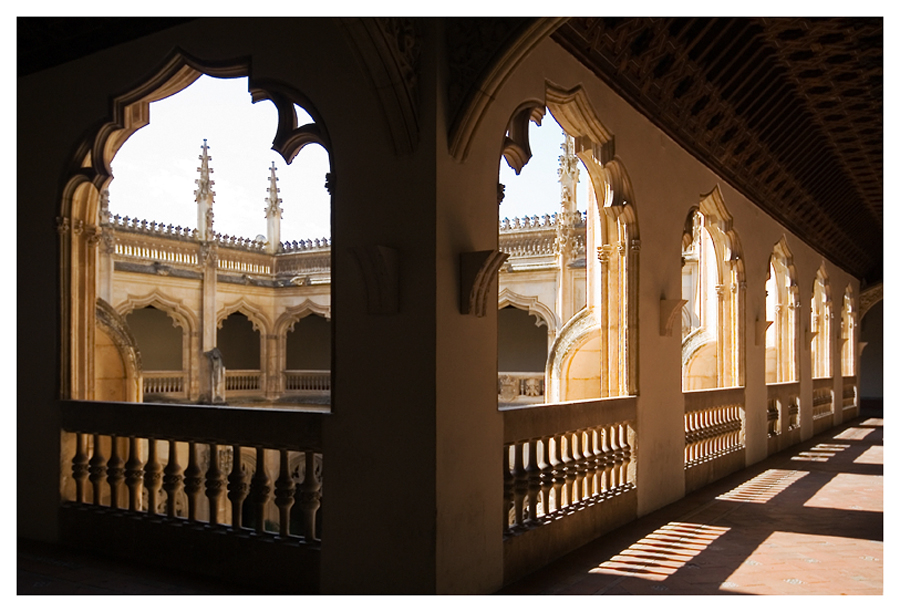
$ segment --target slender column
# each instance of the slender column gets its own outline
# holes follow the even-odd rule
[[[209,446],[209,465],[206,476],[206,495],[209,501],[209,525],[214,526],[219,524],[219,509],[220,501],[225,489],[225,477],[218,465],[218,444],[211,443]]]
[[[304,531],[304,537],[309,542],[317,540],[315,526],[316,514],[321,504],[321,490],[322,482],[316,477],[315,462],[315,454],[311,451],[307,451],[305,454],[306,463],[304,480],[300,488],[300,507],[303,513]]]
[[[148,438],[148,456],[147,461],[144,467],[144,484],[148,493],[148,514],[153,515],[157,514],[158,504],[158,494],[162,480],[162,470],[157,458],[157,441],[153,438]]]
[[[86,435],[81,433],[75,433],[76,445],[76,451],[72,461],[72,473],[76,488],[75,501],[78,503],[85,503],[85,484],[88,478],[89,472],[89,459],[86,453],[85,447]]]
[[[92,496],[94,505],[101,505],[101,485],[106,473],[106,460],[102,453],[100,446],[100,434],[93,434],[93,453],[89,463],[89,479],[92,484]]]
[[[118,448],[118,436],[113,435],[111,438],[111,452],[110,457],[107,463],[107,481],[110,491],[110,507],[113,509],[118,509],[119,505],[118,501],[120,488],[125,479],[125,475],[124,462],[119,453]]]
[[[290,473],[288,457],[288,451],[280,448],[279,452],[280,458],[279,475],[275,483],[275,504],[279,510],[279,536],[288,538],[290,525],[290,510],[294,502],[294,496],[296,492],[296,487]]]
[[[129,439],[129,456],[124,468],[125,483],[129,491],[128,509],[132,511],[139,511],[141,508],[141,499],[143,476],[144,475],[143,464],[140,458],[138,439],[132,435]]]
[[[232,448],[232,469],[228,477],[228,492],[227,497],[231,501],[232,511],[232,526],[236,531],[243,526],[242,511],[244,501],[248,495],[249,488],[249,484],[241,464],[241,445],[234,445]]]
[[[197,520],[197,507],[199,499],[199,495],[202,490],[203,484],[203,475],[197,459],[197,450],[195,442],[190,442],[188,448],[188,464],[184,474],[184,490],[187,498],[188,506],[188,520],[193,522]]]
[[[163,489],[166,493],[166,504],[167,516],[170,518],[176,518],[176,508],[177,494],[181,489],[183,482],[182,469],[177,460],[177,442],[173,439],[168,439],[168,458],[166,466],[164,470],[163,485]]]
[[[249,497],[256,509],[256,532],[260,534],[264,532],[264,528],[266,507],[271,496],[271,491],[270,480],[265,467],[265,451],[263,447],[257,447],[256,470],[251,480]]]

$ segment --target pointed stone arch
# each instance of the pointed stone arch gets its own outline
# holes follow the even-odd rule
[[[833,344],[832,340],[833,332],[833,307],[830,283],[824,260],[817,271],[812,286],[810,321],[809,331],[812,372],[812,378],[825,378],[833,375]]]
[[[784,235],[774,246],[768,261],[766,288],[766,322],[771,324],[766,331],[765,343],[766,351],[766,383],[798,381],[798,353],[797,349],[799,336],[798,315],[800,304],[796,270],[792,253]]]
[[[151,306],[163,311],[172,319],[174,325],[180,327],[188,334],[196,333],[199,328],[199,319],[196,313],[185,305],[183,301],[176,298],[170,297],[158,289],[154,290],[146,294],[137,296],[129,293],[126,299],[119,303],[116,310],[123,318],[135,310]]]
[[[142,365],[140,351],[125,319],[112,306],[102,299],[97,298],[95,314],[98,330],[111,340],[117,351],[123,370],[122,388],[125,398],[116,398],[104,395],[103,383],[112,381],[96,381],[93,399],[107,400],[114,399],[121,401],[142,402]]]
[[[211,61],[199,59],[177,47],[133,87],[124,92],[111,92],[109,114],[98,121],[73,148],[71,161],[63,179],[57,228],[60,236],[61,290],[61,393],[64,398],[87,399],[92,395],[93,351],[96,323],[93,313],[98,293],[97,283],[99,263],[98,244],[104,235],[99,218],[101,195],[112,181],[111,164],[116,153],[130,136],[150,122],[150,104],[183,90],[204,74],[219,78],[248,77],[248,87],[252,101],[271,100],[280,115],[273,133],[273,147],[289,163],[306,144],[319,143],[332,155],[330,143],[324,123],[314,105],[300,92],[283,83],[272,80],[254,80],[249,59],[245,57]],[[310,115],[315,123],[298,127],[294,104],[300,104]],[[191,328],[197,330],[196,320]]]
[[[859,319],[852,285],[848,284],[844,291],[841,314],[841,377],[856,376],[858,358],[857,351]]]
[[[263,338],[272,332],[273,326],[271,322],[263,309],[242,296],[237,300],[219,309],[216,315],[216,325],[217,329],[221,329],[225,319],[232,314],[239,312],[243,314],[250,320],[254,331],[258,331]]]
[[[307,298],[300,303],[286,309],[278,318],[274,326],[274,333],[280,337],[293,330],[297,321],[306,316],[311,315],[317,315],[329,320],[331,319],[331,307],[328,305],[322,305]]]
[[[683,295],[693,323],[691,329],[683,331],[682,362],[688,365],[683,371],[683,388],[687,390],[711,387],[734,387],[744,385],[744,342],[745,335],[744,310],[746,287],[744,260],[740,240],[733,227],[733,218],[728,210],[718,183],[711,191],[700,196],[699,202],[689,208],[682,236],[682,287],[686,286],[685,274],[697,275],[688,285],[692,287],[690,295]],[[685,354],[686,342],[698,328],[707,328],[710,334],[715,333],[715,359],[700,360]]]
[[[537,296],[527,296],[521,295],[512,291],[507,288],[502,288],[498,295],[498,310],[508,306],[512,306],[526,311],[537,319],[536,324],[538,326],[545,325],[548,329],[548,334],[554,337],[559,325],[559,321],[557,316],[553,309],[542,303]]]

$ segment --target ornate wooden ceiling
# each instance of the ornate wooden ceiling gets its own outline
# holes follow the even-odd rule
[[[685,148],[702,160],[780,222],[804,238],[821,253],[871,284],[882,279],[883,241],[883,19],[729,18],[572,18],[554,33],[552,37]]]
[[[875,18],[571,18],[552,35],[554,39],[680,144],[824,255],[870,284],[880,281],[883,273],[883,19]],[[58,18],[18,19],[18,73],[22,76],[191,19]],[[461,102],[530,20],[500,18],[456,19],[446,22],[450,49],[465,48],[468,56],[452,63],[469,69],[451,71],[451,101]],[[470,44],[454,44],[461,38]]]

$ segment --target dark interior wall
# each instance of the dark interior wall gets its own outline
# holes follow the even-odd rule
[[[141,354],[143,370],[182,370],[182,351],[183,347],[182,330],[174,326],[172,321],[165,312],[151,306],[133,311],[126,316],[126,321],[134,336]]]
[[[331,370],[331,322],[323,317],[315,315],[311,315],[303,318],[295,323],[293,331],[288,332],[286,339],[286,370]]]
[[[547,327],[537,327],[534,316],[525,311],[509,306],[499,310],[498,315],[498,372],[544,372],[547,356]]]
[[[859,341],[868,343],[862,352],[860,363],[860,398],[883,398],[883,380],[884,372],[883,349],[883,300],[877,303],[867,311],[861,322],[860,335]]]
[[[226,370],[260,370],[260,337],[258,332],[254,330],[251,321],[243,314],[238,312],[232,314],[224,320],[222,327],[217,333],[217,346],[221,353]]]

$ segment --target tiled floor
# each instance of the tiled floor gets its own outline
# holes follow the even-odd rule
[[[500,594],[814,594],[881,595],[883,590],[883,421],[879,418],[865,418],[829,432],[709,486],[605,536],[502,590]],[[139,566],[20,539],[18,543],[18,594],[242,594],[240,587],[195,576]]]
[[[502,590],[500,594],[722,594],[881,595],[883,591],[883,419],[863,418],[821,435],[692,494],[675,503],[603,537]]]

